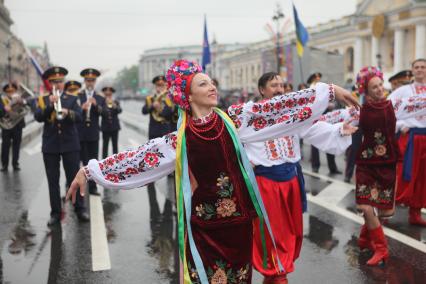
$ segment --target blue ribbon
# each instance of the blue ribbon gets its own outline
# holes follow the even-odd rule
[[[414,150],[414,139],[415,135],[426,135],[426,128],[411,128],[409,132],[409,138],[404,156],[403,167],[403,179],[408,182],[411,181],[412,173],[412,169]]]
[[[304,178],[300,164],[297,162],[295,163],[284,163],[279,165],[275,165],[270,167],[266,167],[261,165],[255,167],[254,171],[257,176],[262,176],[277,182],[284,182],[293,179],[296,175],[298,180],[299,184],[302,206],[303,212],[307,212],[307,198],[305,188],[305,183]]]

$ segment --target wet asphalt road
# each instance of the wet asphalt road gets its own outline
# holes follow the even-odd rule
[[[151,208],[146,187],[137,190],[123,191],[101,190],[111,267],[108,271],[92,272],[92,260],[90,223],[82,224],[78,222],[69,203],[64,206],[64,217],[60,226],[49,231],[46,225],[49,215],[48,190],[40,148],[40,136],[21,150],[21,172],[9,172],[0,176],[0,283],[177,283],[176,225],[172,207],[165,197],[172,196],[173,180],[167,177],[155,184],[157,201]],[[304,214],[304,241],[301,254],[296,263],[296,271],[288,276],[290,283],[426,283],[426,254],[395,239],[388,238],[391,256],[386,266],[370,268],[364,265],[370,254],[359,251],[355,243],[360,224],[310,201],[308,212]],[[398,207],[397,213],[387,226],[424,244],[426,239],[426,229],[411,226],[407,224],[407,209]],[[144,132],[124,126],[119,138],[119,149],[131,148],[146,140]],[[306,175],[307,190],[317,197],[321,197],[321,192],[333,182],[326,181],[327,168],[322,155],[323,166],[320,170],[323,179]],[[354,212],[353,191],[349,191],[336,205],[347,212]],[[125,111],[139,115],[141,103],[124,103]],[[305,158],[302,164],[309,171],[309,147],[304,147]],[[262,277],[255,272],[252,283],[261,283]],[[338,157],[338,166],[343,170],[343,157]],[[146,119],[141,119],[141,128],[146,129]],[[62,173],[61,186],[65,183]]]

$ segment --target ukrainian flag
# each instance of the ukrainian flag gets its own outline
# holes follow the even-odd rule
[[[309,39],[309,35],[307,30],[299,19],[297,11],[293,2],[293,9],[295,25],[296,29],[296,46],[299,57],[302,57],[304,49],[304,47],[308,41]]]

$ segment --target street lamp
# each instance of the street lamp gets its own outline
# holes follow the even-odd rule
[[[280,43],[280,20],[284,18],[284,14],[282,11],[282,9],[279,3],[277,3],[276,9],[272,18],[276,25],[276,50],[277,68],[277,72],[280,73],[281,69],[281,62]]]

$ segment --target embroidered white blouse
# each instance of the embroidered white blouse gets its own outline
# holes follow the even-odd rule
[[[407,99],[411,97],[423,97],[426,93],[426,84],[413,83],[408,85],[402,86],[394,91],[389,95],[389,99],[395,104],[399,99]],[[416,116],[405,119],[398,120],[397,125],[397,131],[398,131],[405,127],[410,128],[418,127],[419,128],[426,128],[426,115],[416,115]]]
[[[426,127],[426,120],[421,119],[426,117],[426,93],[425,93],[414,96],[409,96],[398,98],[389,98],[393,105],[397,122],[396,132],[400,130],[402,126],[407,127]],[[353,125],[357,125],[359,121],[359,111],[353,108],[347,108],[345,109],[339,109],[328,113],[321,116],[319,120],[324,121],[330,123],[334,123],[346,121],[351,120]]]
[[[313,88],[293,93],[274,97],[273,99],[255,103],[251,102],[230,107],[228,113],[236,126],[239,137],[244,144],[264,141],[281,137],[300,134],[309,129],[325,110],[329,102],[335,100],[334,88],[329,84],[319,83]],[[102,186],[115,189],[130,189],[143,186],[159,179],[173,172],[175,167],[176,150],[176,131],[159,138],[153,139],[134,149],[121,152],[99,161],[94,159],[89,161],[88,166],[84,167],[87,178],[93,180]]]

